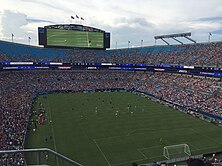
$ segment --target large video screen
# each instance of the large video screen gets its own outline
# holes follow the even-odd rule
[[[104,48],[104,33],[102,32],[90,32],[82,31],[70,30],[52,29],[47,29],[47,45],[50,46],[54,46],[71,47],[75,47],[94,48]]]

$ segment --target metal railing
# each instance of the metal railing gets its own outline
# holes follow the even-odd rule
[[[0,156],[8,156],[12,155],[23,154],[25,158],[25,161],[26,165],[46,165],[63,166],[67,166],[65,165],[72,166],[82,166],[82,165],[72,160],[65,156],[50,149],[46,148],[41,148],[39,149],[28,149],[16,150],[12,150],[0,151]],[[34,162],[36,163],[33,163]]]

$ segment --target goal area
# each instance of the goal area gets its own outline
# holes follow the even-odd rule
[[[163,152],[163,156],[169,160],[170,159],[179,158],[184,157],[191,156],[191,152],[189,146],[186,144],[177,144],[179,145],[164,146]]]

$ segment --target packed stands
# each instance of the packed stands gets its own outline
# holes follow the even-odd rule
[[[20,149],[24,148],[24,140],[29,119],[33,100],[37,92],[53,91],[60,90],[68,90],[77,91],[101,89],[111,89],[116,88],[133,89],[153,95],[160,99],[169,101],[187,107],[202,111],[222,118],[222,89],[221,91],[222,84],[221,80],[217,78],[209,78],[186,75],[166,73],[137,72],[125,71],[108,71],[72,70],[26,70],[24,71],[1,71],[0,84],[0,149],[5,150]],[[166,64],[177,64],[207,66],[221,66],[222,62],[222,42],[174,46],[161,46],[112,50],[107,51],[101,50],[56,49],[50,48],[42,48],[0,41],[0,62],[15,61],[25,61],[42,62],[46,61],[69,62],[79,62],[77,63],[88,62],[92,63],[101,62],[127,63]],[[21,155],[17,156],[1,156],[0,165],[24,165],[24,156]]]
[[[143,63],[148,64],[177,64],[184,65],[207,66],[222,66],[222,42],[212,43],[208,43],[171,46],[156,46],[137,48],[124,49],[110,50],[105,51],[103,50],[95,50],[73,49],[63,49],[45,48],[30,46],[8,42],[0,41],[0,61],[7,61],[9,60],[14,61],[32,61],[36,62],[49,61],[70,62],[91,63],[111,62],[116,63],[124,63],[139,64]]]
[[[35,92],[41,92],[59,90],[71,90],[78,91],[87,90],[104,89],[119,88],[130,89],[134,88],[143,92],[186,106],[196,109],[200,109],[206,112],[222,117],[222,107],[221,88],[215,88],[221,86],[221,81],[214,79],[206,79],[203,77],[192,77],[184,75],[161,73],[141,73],[122,71],[123,72],[115,71],[58,71],[47,70],[45,71],[16,71],[2,72],[0,80],[1,90],[0,100],[1,120],[1,142],[8,142],[5,144],[1,144],[0,147],[5,150],[10,149],[21,149],[24,145],[24,138],[28,120],[30,115],[30,111],[32,106],[32,101],[35,96]],[[215,91],[219,91],[219,93],[214,94]]]

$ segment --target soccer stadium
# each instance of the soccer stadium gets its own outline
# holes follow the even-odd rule
[[[222,41],[197,42],[193,37],[191,32],[167,34],[159,36],[153,36],[155,40],[161,40],[166,44],[142,46],[142,39],[140,47],[129,47],[130,41],[125,48],[110,49],[112,32],[91,26],[86,26],[79,23],[38,26],[38,46],[16,42],[13,41],[14,33],[11,41],[0,40],[0,151],[0,166],[24,166],[29,165],[50,166],[177,166],[222,165]],[[179,44],[170,44],[167,39],[173,39]],[[190,42],[184,44],[181,37]]]

